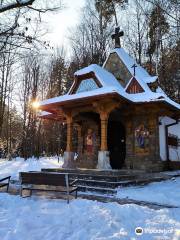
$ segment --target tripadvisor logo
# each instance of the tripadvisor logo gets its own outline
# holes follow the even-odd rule
[[[142,235],[143,233],[143,228],[139,227],[138,226],[135,230],[136,235]]]

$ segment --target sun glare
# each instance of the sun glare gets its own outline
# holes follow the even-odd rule
[[[32,106],[34,109],[38,109],[40,105],[38,101],[34,101],[32,102]]]

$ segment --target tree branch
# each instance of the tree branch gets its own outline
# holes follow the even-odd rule
[[[45,9],[40,9],[34,8],[30,6],[27,7],[30,9],[41,13],[45,13],[49,11],[56,11],[60,9],[60,7],[49,8]]]
[[[168,11],[163,8],[155,1],[155,2],[151,0],[145,0],[148,2],[156,6],[160,7],[163,12],[173,19],[177,21],[177,18],[168,13]]]
[[[16,0],[15,2],[4,5],[4,7],[1,3],[0,9],[0,13],[2,13],[6,11],[18,8],[25,7],[26,7],[33,4],[35,1],[36,0]]]

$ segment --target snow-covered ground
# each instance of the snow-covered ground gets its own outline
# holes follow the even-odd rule
[[[142,187],[139,186],[135,187],[119,188],[118,191],[117,196],[120,198],[129,198],[137,200],[141,200],[159,203],[163,204],[167,204],[171,205],[178,206],[180,207],[180,177],[176,178],[173,178],[170,180],[165,181],[156,183],[152,183]]]
[[[142,240],[163,239],[176,240],[180,239],[180,209],[170,209],[153,210],[146,207],[142,207],[135,205],[119,205],[115,203],[102,203],[94,201],[83,200],[79,199],[71,201],[69,205],[64,200],[44,199],[34,196],[30,198],[22,198],[18,196],[12,196],[5,193],[0,193],[0,239],[3,240],[59,240],[119,240],[117,239],[127,240],[144,239]],[[137,236],[134,229],[141,226],[144,230],[144,234],[141,236]]]
[[[34,158],[31,158],[25,161],[23,160],[25,159],[21,158],[17,157],[19,158],[14,159],[11,161],[0,159],[0,178],[5,177],[11,175],[11,179],[16,179],[16,181],[19,177],[19,172],[28,171],[40,171],[42,167],[43,168],[57,168],[62,166],[63,162],[62,158],[59,159],[59,164],[58,161],[58,157],[42,157],[38,160]]]
[[[11,195],[1,192],[0,195],[0,240],[83,240],[139,240],[137,239],[146,240],[180,240],[180,208],[165,209],[155,210],[133,204],[120,205],[116,203],[104,203],[80,199],[70,201],[69,206],[64,199],[50,199],[44,196],[40,196],[34,195],[30,198],[22,198],[17,195]],[[153,183],[143,187],[132,187],[119,189],[117,196],[121,198],[129,197],[133,199],[146,200],[150,202],[155,202],[180,206],[180,195],[179,191],[180,187],[180,177],[175,180],[170,180],[158,183]],[[41,168],[56,168],[62,166],[63,160],[58,163],[58,159],[55,157],[53,158],[42,158],[38,161],[32,158],[26,161],[19,158],[15,160],[11,161],[0,160],[0,178],[4,176],[11,175],[13,179],[18,179],[18,175],[19,171],[41,170]],[[144,232],[141,236],[136,236],[135,229],[140,226]]]

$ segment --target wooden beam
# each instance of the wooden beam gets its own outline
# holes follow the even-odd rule
[[[66,151],[68,152],[72,152],[72,140],[73,124],[73,120],[71,111],[67,111],[65,112],[64,113],[65,117],[66,115],[67,129],[67,140]]]
[[[107,142],[107,131],[108,121],[109,113],[105,112],[101,112],[100,114],[101,124],[101,151],[108,151]]]

